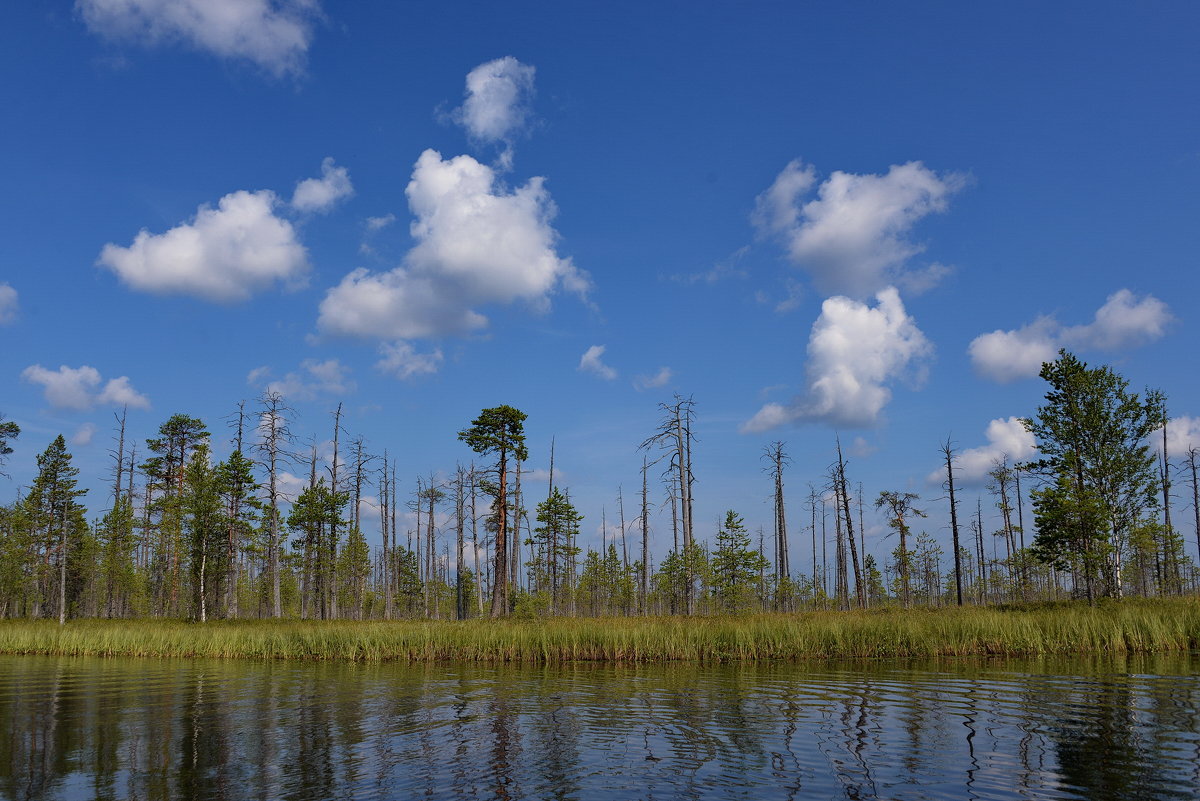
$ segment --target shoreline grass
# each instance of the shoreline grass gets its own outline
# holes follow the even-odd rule
[[[1002,607],[763,614],[740,617],[562,618],[531,621],[213,621],[204,624],[163,619],[70,621],[62,628],[54,621],[0,620],[0,653],[63,656],[114,656],[430,662],[445,661],[547,663],[579,661],[620,662],[693,661],[697,662],[982,656],[1019,656],[1200,650],[1200,598],[1111,601],[1091,608],[1081,603],[1032,604]]]

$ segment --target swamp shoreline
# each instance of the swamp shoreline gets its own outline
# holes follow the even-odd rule
[[[66,656],[121,656],[426,662],[449,661],[548,663],[576,661],[625,662],[699,661],[708,662],[775,660],[1005,656],[1200,650],[1200,598],[1110,601],[1090,607],[1080,601],[991,607],[802,612],[713,617],[637,617],[474,620],[462,621],[363,621],[258,620],[194,622],[159,619],[54,621],[0,620],[0,653]]]

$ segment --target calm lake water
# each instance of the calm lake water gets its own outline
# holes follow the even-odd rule
[[[1127,658],[740,665],[497,667],[458,664],[426,666],[0,657],[0,797],[7,799],[250,799],[434,798],[562,799],[789,798],[1117,799],[1200,798],[1200,654]]]

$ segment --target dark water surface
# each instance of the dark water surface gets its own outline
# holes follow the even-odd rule
[[[563,799],[786,798],[1119,799],[1200,797],[1200,654],[1124,658],[738,665],[492,667],[466,664],[424,666],[21,657],[0,656],[0,797],[10,799],[277,799],[406,798]]]

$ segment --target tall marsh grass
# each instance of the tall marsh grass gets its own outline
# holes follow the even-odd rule
[[[19,654],[383,661],[431,661],[544,662],[589,661],[646,662],[681,660],[707,662],[804,659],[1120,653],[1200,649],[1200,599],[1129,600],[1095,606],[1067,603],[991,608],[949,608],[933,610],[886,610],[692,618],[679,617],[468,621],[321,622],[313,621],[214,621],[205,624],[154,619],[71,621],[61,627],[54,621],[0,620],[0,653]]]

